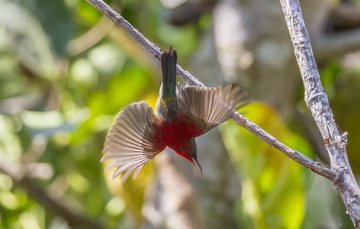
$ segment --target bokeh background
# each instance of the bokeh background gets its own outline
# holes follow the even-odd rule
[[[305,228],[353,228],[352,224],[336,191],[328,181],[306,170],[235,124],[231,120],[197,140],[200,160],[204,174],[195,181],[192,165],[172,152],[164,152],[155,160],[147,165],[136,180],[121,184],[120,179],[111,179],[111,171],[105,174],[99,161],[105,137],[117,112],[131,103],[142,100],[155,105],[161,78],[159,64],[131,39],[84,0],[0,0],[0,228],[12,229],[121,228]],[[165,50],[171,45],[178,51],[180,64],[208,86],[223,85],[227,82],[240,85],[253,102],[241,111],[248,118],[290,147],[327,165],[328,160],[321,138],[303,100],[303,88],[279,1],[245,0],[108,0],[111,7],[121,14],[150,40]],[[348,156],[356,177],[360,175],[360,89],[359,39],[360,7],[358,0],[305,0],[301,2],[323,82],[340,129],[349,133]]]

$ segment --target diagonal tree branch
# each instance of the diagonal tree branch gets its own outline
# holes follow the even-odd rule
[[[323,165],[288,147],[280,142],[274,137],[259,127],[255,124],[236,112],[232,118],[236,123],[240,125],[260,139],[272,147],[277,149],[298,163],[318,174],[324,177],[330,179],[336,175],[330,170]],[[158,61],[162,53],[161,49],[147,39],[127,21],[119,14],[114,11],[111,7],[101,0],[85,0],[88,2],[99,11],[108,18],[135,40]],[[196,86],[205,87],[204,85],[188,72],[182,69],[181,66],[177,65],[177,73],[187,84]]]
[[[310,41],[303,18],[299,2],[298,0],[280,0],[280,1],[293,45],[295,54],[300,70],[305,88],[305,101],[308,108],[311,112],[321,134],[331,162],[331,169],[336,176],[330,178],[336,188],[341,196],[355,227],[360,229],[360,191],[353,174],[346,154],[347,138],[347,133],[342,133],[336,123],[326,94],[322,86],[318,69],[314,57]]]

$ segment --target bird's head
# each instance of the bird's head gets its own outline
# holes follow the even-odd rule
[[[202,175],[202,168],[197,158],[197,149],[195,141],[195,138],[191,138],[190,140],[185,143],[180,147],[177,149],[175,149],[176,153],[177,153],[188,160],[193,164],[195,172],[195,180],[197,177],[197,169],[196,164],[198,165],[200,170],[200,174]]]

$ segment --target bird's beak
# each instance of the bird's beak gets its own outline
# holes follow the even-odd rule
[[[196,163],[199,167],[200,169],[200,173],[202,176],[202,168],[200,164],[196,158],[192,158],[192,163],[194,167],[195,173],[195,179],[193,180],[196,180],[197,176],[197,172]]]

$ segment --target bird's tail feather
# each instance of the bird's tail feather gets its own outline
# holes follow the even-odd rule
[[[176,95],[176,71],[177,57],[177,53],[170,45],[170,47],[169,51],[165,51],[161,56],[162,77],[163,82],[162,83],[162,91],[160,94],[161,98],[175,97]]]

